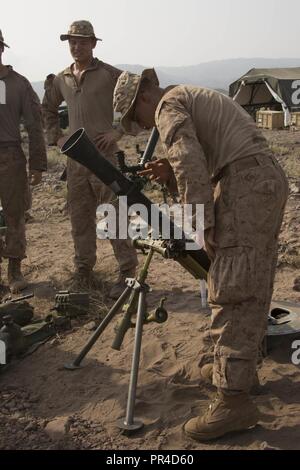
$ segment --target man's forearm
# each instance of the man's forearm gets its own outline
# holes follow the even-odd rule
[[[45,142],[44,138],[43,129],[37,125],[36,127],[34,126],[27,127],[27,129],[29,140],[29,171],[38,171],[42,172],[47,170],[47,156]]]
[[[47,140],[48,145],[57,145],[58,140],[63,136],[63,133],[60,127],[59,119],[59,115],[58,114],[46,112],[43,110],[44,121],[45,123],[45,128]]]

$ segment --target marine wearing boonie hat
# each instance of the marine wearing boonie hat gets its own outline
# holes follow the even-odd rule
[[[134,135],[138,132],[136,128],[137,124],[132,121],[132,113],[142,80],[146,78],[151,81],[156,85],[159,86],[159,81],[154,68],[151,69],[146,69],[139,75],[126,71],[122,73],[118,79],[114,92],[113,104],[115,112],[120,112],[122,116],[120,121],[122,126],[127,133]]]
[[[102,39],[96,37],[94,31],[94,29],[92,25],[89,21],[83,20],[78,20],[80,21],[75,21],[70,25],[69,30],[67,34],[62,34],[60,37],[61,41],[65,41],[72,37],[94,38],[98,41],[102,41]]]

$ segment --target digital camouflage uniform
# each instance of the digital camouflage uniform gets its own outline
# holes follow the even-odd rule
[[[114,87],[121,71],[95,58],[90,66],[83,74],[78,85],[70,66],[52,80],[48,80],[43,101],[43,112],[49,145],[55,145],[62,134],[59,126],[58,107],[64,100],[67,104],[69,116],[69,131],[70,135],[79,128],[84,127],[90,139],[94,140],[98,133],[112,130],[113,110],[112,104]],[[78,269],[82,268],[93,269],[96,262],[96,210],[99,204],[112,202],[115,198],[111,190],[107,187],[88,170],[77,162],[68,158],[67,169],[68,195],[68,204],[71,221],[73,238],[75,250],[75,264]],[[129,240],[110,240],[122,273],[134,268],[138,265],[136,253]],[[114,164],[117,164],[114,154],[119,148],[115,145],[102,154]]]
[[[25,212],[30,208],[31,198],[26,169],[26,158],[21,147],[20,122],[23,117],[29,140],[29,170],[45,171],[47,167],[46,152],[43,133],[40,102],[27,79],[16,72],[9,65],[4,75],[0,76],[1,85],[5,91],[0,105],[0,197],[7,228],[5,243],[0,245],[0,256],[7,258],[23,260],[26,256],[25,221]]]
[[[251,388],[256,368],[259,348],[266,331],[267,319],[272,293],[277,257],[277,242],[288,193],[288,184],[284,173],[269,149],[265,139],[251,118],[240,106],[224,95],[208,89],[185,86],[177,86],[163,96],[156,110],[156,124],[175,174],[182,203],[205,204],[205,228],[214,227],[216,248],[208,279],[210,305],[212,309],[211,335],[215,346],[214,355],[213,384],[227,392],[247,392]]]

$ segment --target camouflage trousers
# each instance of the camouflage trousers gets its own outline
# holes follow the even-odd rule
[[[249,391],[253,383],[256,369],[259,350],[267,329],[267,316],[269,311],[277,262],[277,242],[288,194],[288,182],[281,168],[274,157],[260,155],[255,157],[259,165],[239,171],[231,171],[219,181],[215,190],[215,230],[216,254],[210,269],[208,283],[210,305],[212,309],[211,335],[214,345],[214,357],[213,380],[215,387],[229,391]]]
[[[68,208],[71,220],[73,238],[75,251],[74,264],[77,269],[82,267],[91,269],[95,266],[97,245],[96,244],[96,213],[97,207],[101,204],[112,203],[116,198],[112,191],[88,170],[78,163],[68,159],[67,173],[68,189]],[[136,251],[133,247],[130,240],[110,240],[111,244],[121,272],[127,271],[136,267],[138,263]]]
[[[24,259],[26,257],[25,218],[25,212],[30,209],[31,203],[31,198],[26,168],[26,159],[21,147],[0,147],[0,197],[7,229],[4,243],[0,240],[0,257]]]

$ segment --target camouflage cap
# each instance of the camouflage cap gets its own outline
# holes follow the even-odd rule
[[[92,25],[89,21],[81,20],[79,21],[75,21],[70,25],[69,30],[67,34],[62,34],[60,37],[61,41],[65,41],[69,39],[71,36],[80,37],[93,38],[97,40],[98,41],[102,41],[102,39],[97,38],[95,35],[94,30]]]
[[[137,133],[137,126],[132,119],[132,113],[141,83],[144,77],[148,79],[158,86],[159,81],[156,73],[154,69],[146,69],[139,75],[126,71],[122,73],[119,77],[114,91],[113,104],[115,112],[121,112],[121,124],[126,133],[134,135]]]
[[[5,47],[9,48],[9,47],[4,41],[3,34],[2,36],[2,32],[0,29],[0,43],[2,43]]]

